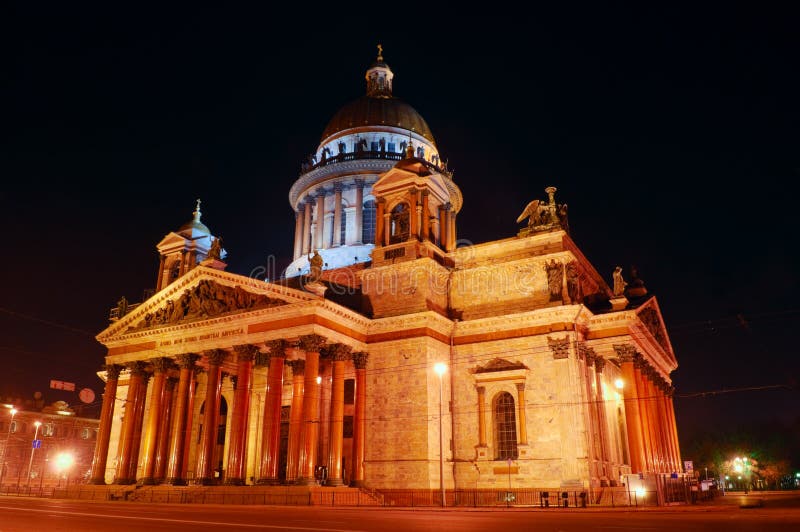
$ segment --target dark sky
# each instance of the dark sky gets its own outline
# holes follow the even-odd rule
[[[107,325],[107,312],[123,294],[133,302],[155,283],[158,240],[190,219],[196,197],[203,198],[203,221],[225,241],[230,271],[247,275],[270,259],[285,266],[293,245],[293,218],[287,192],[334,111],[364,93],[364,72],[374,59],[378,41],[395,75],[394,94],[414,106],[425,118],[466,199],[459,220],[459,237],[477,243],[515,235],[515,219],[529,200],[545,197],[544,187],[557,186],[557,201],[569,203],[572,237],[609,283],[614,265],[636,266],[649,291],[657,295],[679,363],[674,379],[680,429],[727,427],[738,419],[777,416],[788,422],[799,412],[797,331],[800,325],[795,184],[800,175],[797,13],[756,6],[677,10],[592,10],[573,3],[565,10],[499,18],[440,16],[401,4],[392,12],[357,17],[354,6],[282,17],[269,10],[213,10],[192,6],[151,10],[108,3],[90,8],[22,3],[5,16],[0,157],[0,221],[4,230],[0,311],[0,388],[79,403],[74,394],[47,390],[51,378],[102,391],[96,375],[105,351],[92,337]]]

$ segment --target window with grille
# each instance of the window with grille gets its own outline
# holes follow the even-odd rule
[[[53,424],[51,423],[47,423],[43,425],[42,430],[42,435],[48,437],[52,437],[55,433],[55,429]]]
[[[495,401],[494,414],[496,460],[515,459],[518,457],[515,412],[515,401],[511,394],[507,392],[503,392],[497,396]]]
[[[362,214],[362,243],[366,244],[375,242],[376,207],[375,201],[370,200],[364,203]]]
[[[346,221],[347,215],[346,217],[344,206],[342,206],[340,220],[341,218],[340,229],[340,242],[343,246],[346,242]]]

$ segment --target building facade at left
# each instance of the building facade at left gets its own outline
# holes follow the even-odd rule
[[[12,401],[0,404],[0,493],[14,493],[44,491],[73,484],[84,483],[89,479],[99,423],[98,419],[83,417],[61,400],[40,408],[23,406]]]

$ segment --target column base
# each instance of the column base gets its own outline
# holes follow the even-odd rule
[[[316,479],[312,478],[298,478],[294,483],[294,484],[303,486],[307,486],[316,485],[317,483]]]
[[[238,478],[228,478],[230,479],[225,479],[224,484],[225,485],[240,486],[245,485],[245,483],[244,479]]]
[[[352,480],[349,485],[350,487],[357,488],[364,488],[366,487],[366,483],[362,480]]]
[[[261,478],[256,481],[257,486],[258,485],[267,485],[269,486],[280,485],[281,483],[280,479],[276,478]]]
[[[344,486],[344,481],[340,478],[336,479],[332,479],[331,478],[327,479],[326,484],[328,486],[335,487]]]
[[[106,485],[105,479],[103,478],[101,479],[91,479],[89,482],[89,484],[94,485]]]
[[[155,479],[151,477],[147,478],[144,478],[139,481],[138,484],[143,485],[156,485],[157,483]]]
[[[185,479],[181,478],[167,478],[163,483],[163,484],[168,485],[179,486],[183,486],[187,485],[187,483]]]
[[[217,485],[217,479],[215,478],[199,478],[201,479],[197,479],[197,484],[205,486],[210,486]]]
[[[136,483],[136,479],[115,479],[112,483],[112,484],[117,485],[131,485]]]

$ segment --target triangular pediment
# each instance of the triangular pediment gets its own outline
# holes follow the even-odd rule
[[[663,350],[670,361],[677,365],[677,361],[673,350],[671,344],[661,312],[655,297],[651,297],[648,301],[637,309],[636,312],[639,319],[653,339]]]
[[[474,368],[473,373],[485,373],[505,371],[513,370],[528,369],[523,363],[510,361],[499,357],[491,360],[484,365]]]
[[[114,337],[136,332],[154,330],[163,327],[191,323],[239,313],[244,313],[269,308],[310,301],[318,298],[305,292],[210,268],[198,266],[147,300],[136,306],[134,310],[120,319],[98,335],[97,339],[102,342]]]
[[[381,196],[388,195],[396,191],[406,191],[411,185],[420,188],[428,188],[444,202],[449,200],[450,195],[447,187],[441,175],[437,173],[425,173],[421,175],[416,172],[407,170],[402,168],[394,167],[382,175],[372,187],[372,191],[375,196]]]

